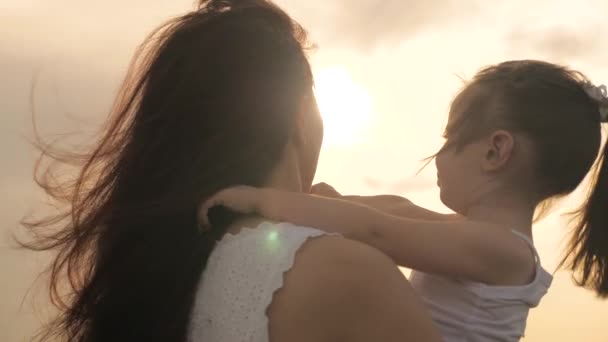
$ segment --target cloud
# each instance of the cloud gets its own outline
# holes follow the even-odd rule
[[[391,191],[396,193],[415,192],[420,192],[436,188],[436,181],[430,178],[416,177],[404,179],[393,183],[390,186]]]
[[[314,41],[324,47],[354,49],[364,51],[379,46],[392,46],[423,30],[437,28],[445,29],[449,25],[466,21],[479,15],[481,10],[491,8],[487,3],[477,0],[344,0],[322,1],[275,0],[277,4],[296,19],[310,32]],[[153,5],[144,0],[112,0],[91,3],[74,0],[62,0],[51,4],[41,0],[35,0],[36,5],[31,7],[18,6],[19,0],[9,0],[8,12],[10,21],[5,25],[9,35],[19,39],[35,37],[37,48],[41,45],[56,46],[68,52],[90,46],[92,41],[97,42],[101,50],[105,46],[138,44],[147,33],[167,19],[193,9],[194,0],[156,0]]]
[[[429,0],[425,1],[411,0],[338,0],[324,2],[322,6],[312,1],[308,2],[302,2],[294,0],[277,1],[310,31],[316,37],[322,37],[319,44],[324,46],[352,48],[363,50],[373,48],[379,45],[390,45],[398,43],[403,40],[422,30],[437,27],[443,27],[473,17],[481,11],[480,2],[472,0],[467,1],[457,0]]]
[[[598,27],[587,25],[586,29],[575,29],[560,27],[556,27],[533,31],[522,29],[514,30],[507,35],[506,40],[512,51],[523,52],[525,53],[529,51],[556,62],[564,62],[568,63],[576,60],[593,63],[600,62],[604,62],[608,54],[604,44],[604,36]]]
[[[375,178],[369,177],[365,177],[363,180],[363,182],[367,188],[373,189],[375,190],[384,188],[383,187],[383,183],[379,180]]]
[[[365,177],[363,180],[364,184],[369,188],[377,191],[381,191],[398,194],[401,193],[416,192],[420,192],[432,189],[436,187],[436,181],[428,177],[414,177],[402,179],[401,180],[385,182],[379,179],[371,177]]]

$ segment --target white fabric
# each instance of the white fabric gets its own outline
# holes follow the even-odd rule
[[[478,283],[459,280],[413,271],[410,280],[413,287],[427,305],[434,321],[438,327],[445,342],[482,342],[501,341],[508,342],[519,341],[524,335],[529,308],[537,306],[543,296],[547,293],[552,281],[552,276],[541,266],[539,257],[530,239],[521,233],[513,231],[515,235],[527,242],[534,253],[536,264],[536,273],[532,282],[523,286],[490,286]]]
[[[316,229],[296,226],[286,223],[275,224],[266,222],[254,229],[246,228],[235,235],[227,234],[218,243],[211,254],[200,281],[191,318],[189,333],[189,342],[269,342],[267,310],[271,303],[273,294],[283,286],[283,274],[291,269],[296,252],[309,239],[326,233]]]

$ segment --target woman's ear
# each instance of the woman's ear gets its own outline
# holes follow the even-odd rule
[[[491,172],[500,170],[505,167],[510,160],[512,156],[515,144],[513,135],[510,132],[503,130],[496,131],[488,138],[486,151],[482,163],[483,170]]]

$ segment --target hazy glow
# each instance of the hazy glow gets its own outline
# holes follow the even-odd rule
[[[278,237],[278,233],[275,231],[273,231],[268,234],[267,239],[269,242],[273,242],[277,241]]]
[[[335,145],[351,145],[361,141],[364,135],[365,128],[368,123],[373,111],[373,106],[372,99],[366,89],[354,81],[350,73],[345,67],[339,66],[334,66],[321,69],[315,76],[315,93],[319,107],[321,113],[324,121],[325,131],[325,143],[330,146]]]

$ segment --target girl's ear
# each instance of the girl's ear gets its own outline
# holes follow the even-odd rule
[[[510,132],[503,130],[498,130],[489,137],[487,141],[487,149],[482,162],[482,167],[484,171],[492,172],[497,171],[505,167],[510,160],[512,156],[514,148],[514,137]]]

